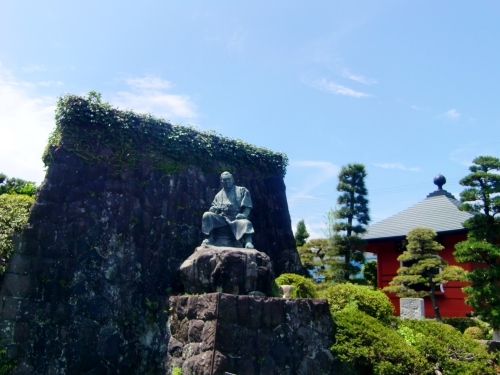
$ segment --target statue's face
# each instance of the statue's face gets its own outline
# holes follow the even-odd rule
[[[224,174],[225,175],[221,175],[221,184],[223,188],[228,189],[232,187],[234,183],[234,180],[232,176]]]

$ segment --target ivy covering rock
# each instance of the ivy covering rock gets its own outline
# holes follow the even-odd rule
[[[50,138],[42,159],[47,167],[53,160],[52,154],[56,147],[61,147],[77,155],[88,163],[97,164],[104,161],[116,167],[136,169],[146,165],[153,170],[161,170],[168,174],[178,172],[190,165],[195,165],[207,171],[222,173],[226,168],[225,163],[235,168],[242,167],[261,171],[263,173],[279,173],[284,177],[288,160],[285,154],[254,146],[250,144],[218,135],[213,132],[202,132],[190,127],[173,125],[162,119],[149,115],[137,114],[131,111],[123,111],[112,107],[109,103],[101,102],[101,95],[91,91],[87,97],[68,94],[59,98],[56,111],[56,126]],[[213,166],[213,160],[225,161],[219,165]]]

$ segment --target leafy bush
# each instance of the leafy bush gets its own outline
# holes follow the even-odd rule
[[[378,320],[351,306],[333,314],[336,325],[335,343],[330,349],[335,356],[342,362],[344,373],[369,375],[374,374],[386,375],[415,374],[431,374],[432,367],[414,346],[408,345],[405,339],[392,329],[384,325]]]
[[[452,318],[443,318],[443,323],[449,324],[460,331],[463,334],[467,328],[472,327],[477,327],[481,329],[483,333],[483,337],[486,339],[491,339],[491,326],[487,323],[483,321],[476,317],[471,318],[467,317],[466,318],[458,317]]]
[[[180,367],[176,366],[175,365],[172,369],[172,375],[182,375],[182,369]]]
[[[434,367],[438,364],[441,372],[448,375],[480,375],[497,374],[492,365],[491,357],[487,352],[486,348],[474,340],[463,335],[457,330],[444,324],[429,320],[401,320],[399,325],[398,332],[405,340],[408,344],[417,349],[424,358]]]
[[[382,291],[374,290],[368,286],[358,285],[347,283],[331,286],[321,293],[321,297],[328,300],[331,313],[333,314],[343,309],[349,305],[355,305],[358,309],[372,317],[386,323],[389,322],[394,310],[394,308],[389,299]]]
[[[13,194],[15,195],[4,194],[0,196],[0,276],[5,273],[7,261],[11,256],[13,249],[12,235],[20,234],[27,222],[29,214],[29,210],[34,200],[33,196]]]
[[[482,329],[478,327],[468,327],[464,332],[463,334],[468,337],[474,339],[479,340],[483,340],[485,337],[484,333]]]
[[[15,361],[12,360],[8,358],[6,349],[2,346],[0,346],[0,375],[7,375],[11,374],[13,369],[15,365]]]
[[[287,273],[288,274],[283,274],[276,278],[276,284],[281,286],[282,285],[292,285],[293,288],[290,294],[290,298],[317,298],[317,294],[314,283],[311,280],[299,275]]]
[[[469,327],[474,327],[478,326],[478,324],[476,320],[472,318],[454,317],[452,318],[442,318],[442,322],[446,324],[449,324],[458,330],[462,333]]]

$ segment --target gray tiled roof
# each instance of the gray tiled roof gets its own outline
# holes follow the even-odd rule
[[[444,190],[439,190],[430,194],[426,199],[395,215],[369,226],[363,238],[367,240],[402,236],[406,236],[409,231],[416,227],[427,227],[432,229],[436,232],[441,232],[465,229],[461,223],[473,216],[473,214],[458,210],[461,203],[450,194]]]

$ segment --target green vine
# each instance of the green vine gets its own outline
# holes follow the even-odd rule
[[[90,92],[87,97],[66,94],[59,98],[56,111],[56,126],[49,138],[43,158],[46,167],[52,163],[54,148],[61,147],[77,155],[87,163],[94,164],[106,162],[120,170],[127,169],[138,169],[146,165],[153,170],[159,170],[169,174],[178,172],[191,165],[195,165],[207,172],[221,166],[221,162],[234,168],[247,168],[269,173],[279,173],[284,177],[288,160],[285,154],[254,146],[247,143],[218,135],[211,131],[203,132],[190,127],[174,125],[154,116],[137,114],[131,111],[122,111],[112,107],[109,103],[101,101],[101,95],[95,92]]]

